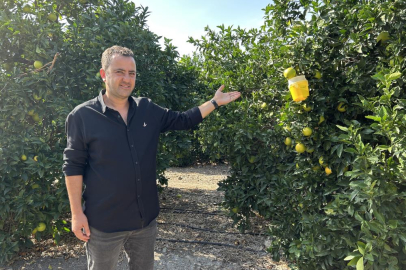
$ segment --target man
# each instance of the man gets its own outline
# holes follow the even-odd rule
[[[212,100],[182,113],[162,108],[146,98],[136,98],[131,96],[136,80],[136,66],[133,53],[130,49],[118,46],[106,49],[102,56],[101,78],[105,81],[106,89],[100,92],[99,96],[76,107],[68,116],[66,122],[67,146],[64,152],[64,163],[63,167],[70,203],[72,218],[72,230],[76,237],[85,242],[89,270],[115,269],[120,251],[123,246],[129,261],[130,269],[153,269],[154,257],[154,247],[156,236],[156,218],[159,212],[159,206],[156,182],[156,157],[159,134],[169,130],[188,129],[199,123],[218,106],[225,105],[240,97],[240,92],[223,93],[223,85],[217,90]],[[82,208],[82,183],[86,186],[83,196],[84,204]]]

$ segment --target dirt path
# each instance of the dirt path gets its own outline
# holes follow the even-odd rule
[[[155,269],[179,270],[188,269],[272,269],[285,270],[290,269],[286,264],[273,262],[265,251],[270,242],[269,237],[262,234],[265,230],[263,220],[255,220],[253,230],[242,235],[237,229],[232,227],[232,221],[221,208],[222,193],[216,190],[218,182],[227,176],[228,167],[224,165],[208,165],[183,168],[168,168],[166,175],[169,180],[169,187],[160,194],[161,208],[161,213],[157,220],[159,231],[155,251]],[[26,270],[49,269],[86,270],[85,252],[82,243],[73,237],[69,236],[64,238],[60,246],[52,246],[52,240],[37,243],[33,250],[20,254],[20,257],[12,265],[4,267],[0,266],[0,270],[13,270],[22,269]],[[121,253],[117,268],[119,270],[128,269],[126,257]]]

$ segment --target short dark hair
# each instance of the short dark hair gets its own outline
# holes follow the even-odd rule
[[[103,52],[101,60],[102,66],[102,68],[106,71],[110,65],[113,57],[116,54],[129,57],[133,57],[134,59],[134,54],[132,50],[128,48],[116,45],[109,48],[108,48]]]

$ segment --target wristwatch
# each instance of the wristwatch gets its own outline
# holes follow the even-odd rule
[[[215,109],[217,109],[219,107],[217,103],[213,98],[212,100],[209,101],[214,105]]]

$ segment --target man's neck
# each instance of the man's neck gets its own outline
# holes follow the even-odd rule
[[[104,104],[105,102],[106,106],[118,111],[124,110],[128,109],[129,105],[129,103],[128,98],[124,99],[121,99],[113,97],[106,92],[103,96]]]

